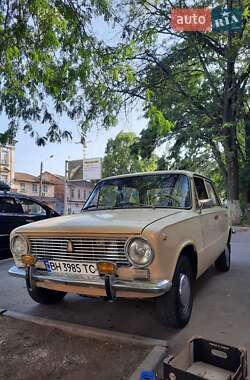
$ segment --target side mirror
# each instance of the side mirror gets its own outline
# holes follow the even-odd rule
[[[49,212],[49,216],[53,217],[58,216],[60,215],[55,211],[56,210],[50,209]]]
[[[214,205],[214,203],[212,199],[210,198],[208,199],[204,199],[199,201],[200,205],[200,210],[213,207]]]

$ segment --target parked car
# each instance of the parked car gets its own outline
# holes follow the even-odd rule
[[[212,182],[207,178],[197,174],[185,171],[163,171],[159,172],[132,174],[107,178],[100,181],[92,191],[80,215],[65,216],[51,221],[33,223],[16,229],[11,233],[11,248],[16,265],[8,271],[12,275],[26,278],[28,294],[37,302],[51,304],[61,301],[67,292],[113,299],[117,297],[134,298],[155,298],[158,314],[164,324],[179,327],[185,326],[190,319],[193,301],[193,284],[195,279],[199,277],[215,262],[216,268],[221,271],[228,271],[230,267],[230,246],[231,230],[226,209],[222,207]]]
[[[36,200],[31,197],[26,196],[16,193],[11,192],[9,186],[1,182],[0,185],[0,259],[3,258],[10,257],[11,255],[9,244],[9,236],[12,230],[22,225],[27,224],[32,222],[49,218],[54,217],[59,215],[58,213],[46,205]]]

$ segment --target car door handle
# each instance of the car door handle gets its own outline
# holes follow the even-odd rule
[[[219,218],[219,215],[215,215],[214,218],[216,220],[220,219]]]
[[[30,223],[32,222],[32,219],[25,219],[25,222]]]

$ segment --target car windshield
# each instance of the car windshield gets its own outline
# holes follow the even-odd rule
[[[83,208],[83,211],[87,210],[104,209],[152,207],[155,208],[176,208],[187,209],[191,207],[191,199],[189,181],[188,176],[181,174],[154,174],[150,175],[141,175],[119,178],[120,177],[104,180],[98,183]]]

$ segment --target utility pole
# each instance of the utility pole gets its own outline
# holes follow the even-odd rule
[[[68,213],[67,195],[68,191],[68,160],[66,160],[65,163],[65,174],[64,191],[64,215],[67,215]]]
[[[50,155],[46,160],[42,161],[41,160],[40,167],[40,171],[39,186],[39,197],[41,201],[42,199],[42,180],[43,168],[43,164],[50,159],[54,157],[54,155]]]
[[[39,197],[41,201],[42,198],[42,181],[43,165],[43,161],[41,161],[40,166],[40,171],[39,186]]]

